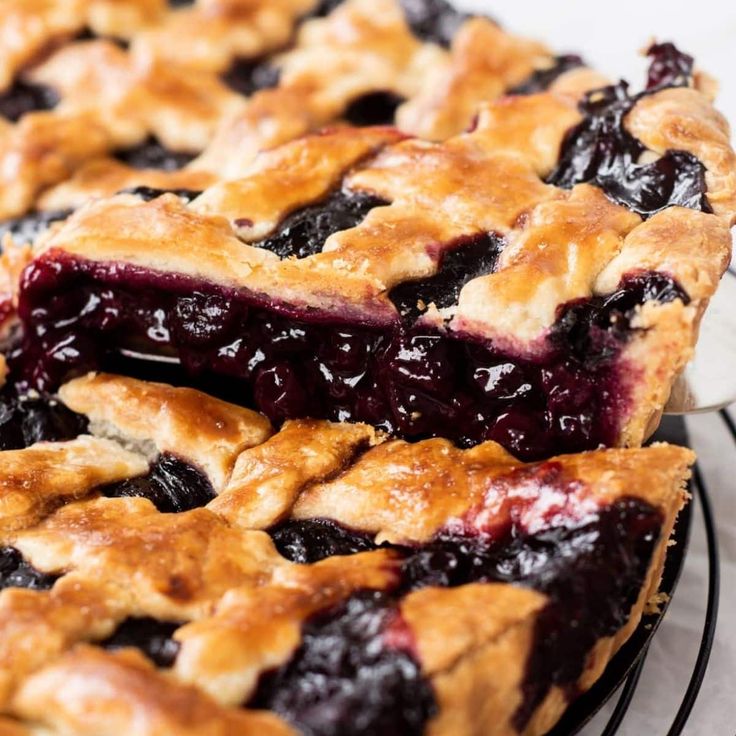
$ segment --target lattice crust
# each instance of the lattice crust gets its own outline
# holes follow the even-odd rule
[[[506,98],[483,106],[474,129],[440,144],[413,139],[401,140],[389,129],[339,129],[296,141],[260,154],[241,179],[217,182],[188,204],[171,193],[146,202],[128,194],[89,204],[38,245],[45,259],[72,256],[84,263],[100,264],[102,274],[109,264],[125,264],[159,273],[175,274],[236,292],[287,311],[371,325],[394,326],[400,319],[391,291],[412,281],[431,278],[440,272],[445,257],[490,232],[504,240],[496,265],[462,282],[456,302],[438,306],[417,292],[418,325],[445,334],[478,338],[508,353],[526,358],[548,354],[561,306],[614,293],[627,279],[645,271],[668,275],[687,295],[667,305],[651,303],[634,318],[632,337],[621,354],[628,398],[614,444],[638,445],[653,431],[672,384],[693,351],[699,320],[731,256],[729,227],[736,214],[736,167],[725,121],[696,88],[659,90],[638,100],[624,123],[653,147],[644,159],[675,147],[698,157],[704,166],[708,200],[716,215],[683,207],[669,207],[644,220],[589,183],[563,189],[545,183],[567,133],[581,118],[574,95],[556,92]],[[259,242],[274,233],[292,212],[323,201],[343,183],[344,192],[377,197],[379,201],[355,227],[332,232],[318,253],[301,258],[280,258]]]
[[[379,436],[369,427],[312,421],[292,422],[272,434],[255,414],[196,392],[107,375],[90,375],[67,384],[60,393],[66,405],[90,418],[91,431],[119,438],[85,437],[0,453],[0,484],[15,486],[17,516],[7,515],[0,536],[40,573],[61,576],[49,590],[6,589],[0,595],[0,700],[4,714],[48,727],[52,733],[99,734],[155,734],[232,733],[285,734],[294,732],[276,716],[239,707],[250,699],[262,673],[287,663],[300,645],[304,624],[363,590],[391,591],[402,573],[396,549],[386,548],[299,565],[282,557],[265,531],[284,521],[326,518],[380,541],[422,544],[442,533],[491,533],[512,518],[533,535],[560,521],[583,522],[621,498],[641,499],[662,514],[662,532],[630,616],[614,636],[599,641],[579,681],[587,689],[637,624],[646,602],[656,590],[669,534],[684,497],[681,485],[693,456],[689,451],[665,445],[630,451],[611,450],[559,457],[542,464],[523,465],[492,442],[462,452],[441,439],[411,445]],[[434,693],[437,708],[426,729],[430,734],[518,733],[512,722],[521,700],[527,660],[535,646],[535,625],[548,600],[541,593],[500,583],[471,583],[455,588],[423,587],[400,598],[395,636],[408,643]],[[205,507],[179,513],[159,513],[148,499],[103,497],[98,485],[144,472],[156,453],[138,454],[148,447],[172,452],[206,473],[217,495]],[[165,672],[134,648],[112,653],[98,647],[126,620],[145,617],[181,624],[172,635],[179,648],[172,669]],[[553,688],[536,709],[523,733],[541,734],[555,722],[566,705],[561,690]],[[63,471],[48,472],[50,456],[66,459]],[[224,426],[222,446],[212,446],[212,427]],[[17,482],[25,467],[25,487]],[[9,721],[5,730],[22,729]]]
[[[10,9],[0,20],[0,90],[19,80],[54,91],[61,103],[51,111],[26,113],[15,125],[0,123],[0,167],[1,171],[0,218],[19,216],[30,209],[64,209],[77,206],[92,196],[110,195],[122,188],[139,185],[171,189],[202,189],[216,178],[239,177],[259,150],[287,141],[342,117],[353,101],[371,93],[389,94],[407,102],[398,110],[397,123],[408,131],[439,139],[459,132],[471,122],[477,102],[497,96],[553,61],[551,54],[539,44],[506,34],[490,21],[479,18],[461,23],[451,50],[413,34],[399,0],[347,0],[324,18],[303,21],[317,4],[315,0],[202,0],[186,8],[168,9],[162,0],[35,0],[10,0]],[[204,153],[185,170],[169,172],[133,168],[101,155],[138,145],[151,136],[173,152]],[[228,74],[240,75],[242,91],[258,90],[249,77],[273,52],[291,49],[271,59],[268,74],[277,88],[257,92],[249,102],[224,84]],[[73,37],[85,28],[100,36],[131,40],[128,51],[109,41],[75,41]],[[77,173],[67,185],[44,194],[44,190]]]

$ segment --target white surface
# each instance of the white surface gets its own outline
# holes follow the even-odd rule
[[[614,78],[627,77],[635,90],[643,78],[644,63],[636,55],[649,39],[671,40],[696,57],[699,67],[719,78],[722,87],[717,106],[736,124],[736,2],[712,0],[689,1],[675,0],[620,0],[605,3],[579,0],[544,0],[490,3],[486,0],[459,0],[458,5],[488,12],[510,30],[542,39],[558,52],[580,51],[589,63]],[[736,447],[717,415],[702,415],[689,421],[692,438],[708,482],[719,528],[722,569],[721,601],[717,639],[704,685],[685,732],[689,736],[732,736],[736,731]],[[621,736],[665,736],[685,690],[700,641],[706,591],[706,551],[698,504],[686,567],[667,616],[654,639],[632,706],[619,732]],[[607,718],[603,714],[584,731],[585,736],[599,736]]]

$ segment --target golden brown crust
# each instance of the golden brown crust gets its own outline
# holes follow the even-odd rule
[[[427,725],[427,735],[432,736],[449,736],[454,733],[474,736],[516,733],[511,721],[522,700],[521,689],[526,667],[525,659],[517,656],[518,651],[530,651],[534,644],[536,617],[547,602],[545,597],[532,591],[499,584],[472,584],[453,589],[428,588],[408,595],[401,604],[402,617],[412,632],[424,671],[431,676],[439,709],[438,713]],[[485,673],[482,683],[477,676],[479,670]]]
[[[64,40],[80,28],[79,10],[82,0],[4,0],[2,13],[0,17],[0,47],[4,51],[0,56],[0,92],[9,87],[18,71],[55,42]]]
[[[59,394],[63,402],[74,411],[84,414],[92,421],[92,433],[121,437],[135,443],[153,443],[158,452],[166,452],[182,457],[205,472],[217,493],[228,483],[237,458],[243,450],[263,443],[272,433],[270,422],[261,415],[189,389],[101,374],[90,374],[63,385]]]
[[[258,240],[270,234],[291,211],[323,199],[338,185],[351,167],[386,145],[401,140],[401,134],[390,128],[369,128],[365,129],[338,129],[329,131],[261,153],[242,175],[231,181],[223,181],[211,187],[192,203],[191,209],[202,214],[219,215],[227,218],[241,239],[247,242]]]
[[[85,496],[97,486],[146,473],[148,466],[144,459],[108,440],[82,436],[72,441],[64,443],[40,443],[25,449],[0,452],[0,529],[7,531],[25,528],[39,522],[45,515],[64,502]]]
[[[401,129],[427,139],[442,140],[458,134],[471,124],[480,103],[500,97],[506,90],[523,81],[538,67],[542,67],[552,59],[551,52],[541,43],[512,35],[501,30],[499,26],[484,18],[476,18],[463,25],[454,38],[449,60],[424,80],[419,93],[399,109],[396,121]]]
[[[24,510],[2,534],[2,544],[15,547],[36,570],[60,576],[50,590],[6,590],[0,593],[0,711],[67,733],[115,733],[173,733],[289,733],[276,717],[239,708],[252,694],[261,673],[286,663],[299,646],[302,626],[314,614],[337,605],[359,590],[394,591],[402,564],[396,550],[384,549],[302,565],[289,562],[277,552],[269,535],[253,527],[269,527],[285,519],[329,518],[382,540],[423,543],[439,532],[489,533],[512,517],[531,534],[557,521],[581,518],[626,496],[642,499],[663,514],[663,532],[641,593],[626,625],[612,638],[598,642],[579,684],[585,690],[637,624],[644,605],[656,589],[672,524],[683,501],[682,483],[693,454],[665,444],[639,450],[604,450],[533,464],[520,463],[493,442],[462,451],[439,439],[412,444],[381,440],[366,426],[309,421],[292,422],[256,447],[235,449],[253,425],[267,429],[245,411],[189,390],[94,374],[65,385],[60,396],[81,412],[154,439],[162,422],[150,414],[153,406],[187,431],[189,447],[200,448],[213,434],[205,416],[232,438],[228,456],[239,454],[228,487],[207,507],[176,514],[159,513],[147,499],[96,497],[95,486],[111,481],[110,457],[131,455],[111,441],[86,438],[3,453],[0,483],[12,481],[14,458],[70,454],[81,446],[98,448],[88,467],[66,463],[63,494],[45,500],[32,521]],[[426,728],[434,735],[514,733],[510,723],[522,699],[521,684],[534,643],[536,619],[548,600],[538,593],[502,584],[471,584],[452,589],[425,588],[398,600],[399,616],[389,634],[400,648],[409,647],[432,686],[440,709]],[[96,647],[132,616],[182,623],[172,636],[181,645],[173,668],[165,675],[132,649],[113,655]],[[567,701],[553,689],[524,733],[538,733],[558,719]],[[133,476],[148,466],[136,455],[127,471]],[[257,499],[273,495],[262,509]]]
[[[297,420],[286,423],[279,433],[263,444],[240,454],[227,487],[207,507],[234,523],[246,528],[266,529],[280,522],[289,512],[300,493],[310,484],[321,481],[335,474],[351,463],[360,451],[378,443],[380,439],[373,428],[360,424],[337,424],[312,420]]]
[[[88,647],[80,646],[27,680],[15,699],[14,708],[22,717],[49,725],[63,733],[73,733],[82,736],[118,736],[123,733],[134,733],[145,736],[295,736],[295,732],[274,715],[233,708],[222,708],[196,688],[177,683],[154,669],[142,656],[130,651],[110,654]]]
[[[408,101],[397,117],[404,130],[440,139],[458,133],[469,125],[479,102],[493,98],[553,58],[542,45],[506,34],[488,19],[476,18],[463,23],[450,52],[414,36],[396,0],[348,0],[326,16],[302,22],[317,0],[203,0],[188,8],[171,9],[161,0],[7,0],[11,9],[0,22],[0,90],[19,75],[57,91],[62,101],[42,127],[28,122],[41,113],[25,114],[26,133],[0,125],[0,163],[5,172],[15,160],[28,172],[22,191],[10,175],[0,183],[14,191],[0,198],[0,217],[18,216],[33,206],[78,206],[85,196],[111,195],[124,183],[175,188],[182,179],[232,178],[245,168],[258,152],[340,119],[352,101],[364,94],[388,91]],[[108,151],[135,145],[151,134],[171,149],[205,153],[192,164],[191,172],[145,172],[139,175],[128,167],[95,164],[67,188],[43,198],[43,189],[70,178],[78,167]],[[250,101],[226,88],[221,79],[236,61],[258,60],[285,49],[271,60],[281,77],[276,89],[259,91]],[[130,50],[124,51],[108,40],[75,41],[73,37],[86,28],[104,38],[130,39]],[[46,153],[43,167],[29,142],[37,141]],[[76,143],[93,126],[100,128],[96,139]]]
[[[233,589],[223,597],[214,615],[187,625],[176,631],[176,638],[182,645],[175,667],[176,675],[184,681],[195,684],[224,705],[237,705],[246,701],[252,696],[261,673],[286,663],[301,643],[301,627],[309,617],[342,602],[353,593],[369,589],[382,590],[394,585],[398,573],[396,561],[389,551],[377,551],[344,558],[330,558],[304,569],[303,580],[292,574],[287,586],[274,585],[259,591],[252,588]]]

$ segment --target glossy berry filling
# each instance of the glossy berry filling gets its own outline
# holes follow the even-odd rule
[[[99,644],[105,649],[114,650],[129,647],[135,647],[142,651],[158,668],[169,668],[173,666],[180,647],[179,643],[172,639],[173,633],[180,627],[182,623],[163,622],[150,618],[129,618],[122,622],[111,636]]]
[[[358,127],[382,125],[393,125],[397,108],[407,100],[391,91],[376,91],[364,95],[352,101],[346,110],[343,117],[352,125]]]
[[[9,588],[22,588],[32,590],[46,590],[51,588],[59,576],[41,572],[26,561],[18,550],[12,547],[1,547],[0,552],[0,591]]]
[[[262,58],[254,59],[236,59],[229,68],[222,76],[222,80],[234,91],[246,96],[250,96],[256,92],[265,89],[270,89],[278,86],[280,79],[280,70]]]
[[[143,271],[124,265],[107,266],[51,255],[36,260],[25,272],[18,308],[25,332],[22,344],[9,355],[15,378],[30,386],[51,391],[67,378],[94,369],[114,370],[120,348],[178,357],[187,383],[208,382],[207,388],[237,403],[253,404],[275,422],[306,416],[338,420],[364,421],[409,438],[447,436],[465,447],[492,438],[521,458],[528,459],[614,444],[622,418],[628,409],[629,375],[619,356],[631,334],[632,309],[648,300],[688,299],[676,283],[663,274],[645,273],[628,276],[614,294],[564,305],[540,355],[528,359],[458,335],[447,336],[431,328],[397,322],[380,328],[318,321],[309,315],[286,315],[242,292],[227,291],[186,278]],[[231,378],[225,391],[213,377]],[[447,287],[454,293],[456,282],[448,277]]]
[[[0,116],[13,123],[18,122],[22,116],[30,112],[54,109],[59,102],[59,96],[54,90],[46,86],[25,82],[18,78],[10,88],[0,94]]]
[[[390,594],[376,591],[366,591],[355,594],[344,603],[312,618],[303,626],[301,646],[286,665],[261,678],[257,691],[248,706],[273,710],[302,732],[314,736],[417,736],[424,733],[424,726],[436,710],[432,690],[411,653],[390,644],[388,632],[402,622],[396,602]]]
[[[121,190],[118,194],[130,194],[138,197],[144,201],[150,201],[159,197],[164,194],[171,193],[182,199],[188,203],[200,195],[202,192],[198,190],[184,189],[161,189],[144,186],[138,186]]]
[[[56,211],[33,212],[21,217],[0,222],[0,244],[6,232],[11,235],[15,243],[19,245],[32,243],[54,223],[65,220],[72,214],[72,210],[54,210]]]
[[[399,0],[404,12],[408,24],[415,35],[423,41],[436,43],[444,47],[449,47],[456,33],[464,22],[472,17],[470,14],[459,12],[448,0]]]
[[[558,164],[546,181],[565,189],[581,183],[591,183],[601,188],[609,198],[647,218],[668,207],[677,205],[707,212],[712,212],[706,196],[705,168],[701,162],[689,152],[669,151],[655,161],[639,163],[646,147],[626,130],[624,123],[626,116],[640,98],[669,86],[686,84],[692,70],[692,58],[680,53],[672,44],[663,44],[649,49],[653,59],[649,72],[649,87],[639,95],[630,95],[625,82],[587,93],[579,105],[585,118],[567,134],[563,142]]]
[[[170,151],[154,138],[150,138],[137,146],[117,152],[114,156],[121,162],[133,168],[140,169],[156,169],[166,171],[175,171],[187,166],[197,155],[189,152],[181,152]]]
[[[555,57],[552,65],[546,68],[536,70],[523,82],[509,90],[509,94],[517,94],[522,95],[539,93],[548,90],[553,83],[564,73],[573,69],[578,68],[584,65],[582,58],[577,55],[569,54]]]
[[[647,55],[651,60],[649,69],[646,89],[650,91],[667,87],[673,87],[688,86],[693,75],[694,63],[693,57],[678,50],[676,46],[670,42],[654,44],[647,50]]]
[[[196,468],[170,454],[162,453],[152,465],[147,475],[128,479],[101,488],[102,494],[107,497],[141,497],[149,499],[161,513],[178,513],[204,506],[216,496],[208,479]]]
[[[321,252],[327,238],[336,232],[354,227],[359,224],[372,209],[389,203],[368,193],[345,190],[338,190],[323,201],[300,209],[287,216],[282,222],[275,234],[250,245],[267,249],[283,258],[292,257],[303,258]]]
[[[73,412],[52,398],[40,396],[18,396],[6,388],[0,394],[0,450],[16,450],[26,448],[38,442],[50,442],[70,440],[87,431],[87,418]]]
[[[471,280],[493,272],[505,243],[502,237],[493,233],[490,233],[458,241],[453,249],[444,252],[437,273],[431,277],[402,283],[391,290],[389,296],[407,326],[413,325],[426,309],[426,305],[434,303],[438,309],[447,308],[457,304],[462,287]]]
[[[644,582],[661,530],[662,514],[639,499],[624,498],[579,521],[560,524],[531,533],[514,520],[491,533],[466,536],[442,533],[430,543],[419,547],[393,547],[403,560],[402,582],[391,595],[396,597],[426,586],[453,587],[476,582],[505,582],[529,587],[549,595],[550,601],[537,619],[535,644],[533,645],[523,686],[524,699],[515,716],[515,725],[521,732],[552,686],[561,686],[571,700],[577,695],[575,684],[581,675],[590,650],[600,638],[610,636],[623,626]],[[281,554],[298,563],[315,562],[329,556],[350,554],[377,549],[370,535],[353,532],[327,520],[289,521],[270,532]],[[279,682],[281,687],[293,686],[293,682]],[[384,707],[395,711],[394,703]]]

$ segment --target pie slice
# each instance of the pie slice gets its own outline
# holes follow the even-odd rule
[[[0,705],[10,733],[22,733],[27,722],[59,734],[317,734],[346,736],[374,734],[542,734],[552,727],[570,702],[594,683],[654,600],[672,528],[686,497],[683,487],[693,453],[665,444],[634,450],[609,449],[524,464],[490,441],[465,451],[440,438],[409,444],[358,424],[295,419],[276,432],[262,415],[192,390],[111,375],[91,374],[63,385],[57,398],[4,392],[1,430],[0,481],[4,500],[0,528]]]
[[[691,355],[701,317],[729,260],[736,201],[736,161],[725,122],[694,83],[691,59],[665,43],[650,48],[652,63],[647,90],[633,96],[624,83],[588,92],[579,103],[575,95],[553,91],[507,97],[483,107],[472,130],[438,144],[403,136],[391,128],[337,128],[261,153],[244,177],[215,183],[198,196],[142,190],[92,202],[36,242],[36,258],[23,274],[18,302],[24,337],[10,360],[16,379],[46,391],[89,369],[115,369],[120,352],[151,355],[182,364],[186,381],[218,385],[235,402],[254,406],[275,422],[304,417],[367,422],[406,439],[445,436],[466,447],[491,438],[524,460],[604,446],[638,446],[654,431],[673,382]]]
[[[38,218],[64,215],[89,197],[138,186],[172,189],[202,189],[218,178],[239,176],[257,152],[343,118],[358,125],[395,122],[410,132],[441,139],[462,131],[471,121],[478,103],[513,89],[528,91],[580,74],[581,60],[571,55],[557,58],[544,45],[508,34],[487,18],[460,13],[444,0],[347,0],[338,3],[313,0],[204,0],[186,3],[157,0],[4,0],[0,24],[0,220],[11,219],[1,228],[21,237]]]

